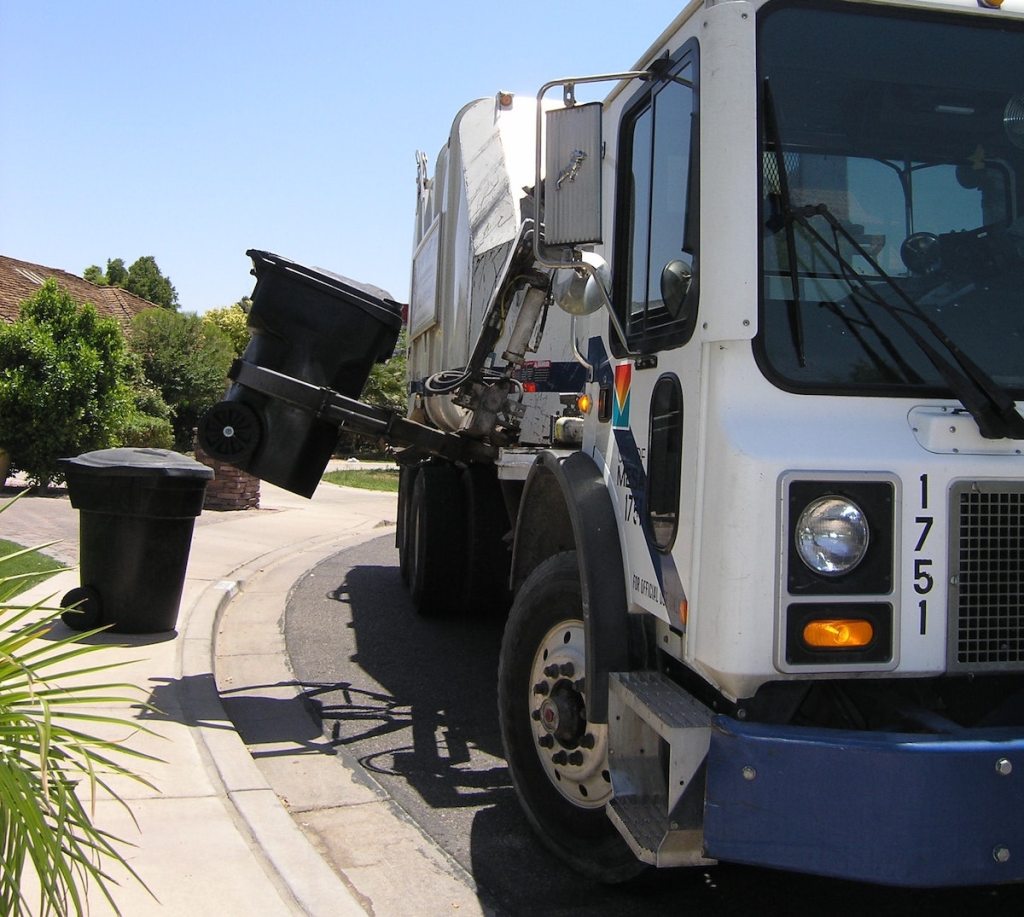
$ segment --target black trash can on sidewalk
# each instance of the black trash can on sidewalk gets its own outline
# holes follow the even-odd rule
[[[80,587],[65,594],[60,606],[70,609],[61,616],[67,625],[78,631],[109,624],[113,631],[125,633],[154,633],[175,630],[195,520],[201,512],[206,484],[213,476],[212,469],[186,456],[163,449],[118,448],[97,451],[61,460],[71,504],[80,514]]]

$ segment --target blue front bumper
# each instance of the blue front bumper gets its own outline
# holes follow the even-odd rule
[[[1024,880],[1024,733],[1020,730],[970,730],[951,736],[870,733],[750,724],[719,716],[713,729],[708,759],[705,816],[706,855],[722,860],[893,885],[918,886],[988,885]]]

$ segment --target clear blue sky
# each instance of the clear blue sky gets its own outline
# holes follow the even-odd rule
[[[550,78],[629,69],[682,8],[682,0],[465,2],[218,0],[63,0],[0,0],[0,254],[81,274],[88,265],[152,254],[176,287],[183,310],[200,312],[235,302],[253,288],[245,249],[260,248],[381,286],[403,302],[407,298],[415,192],[415,151],[422,148],[433,162],[461,105],[505,89],[532,95]]]

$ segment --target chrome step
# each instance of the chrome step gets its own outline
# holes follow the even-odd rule
[[[708,750],[713,712],[666,677],[658,672],[611,673],[609,677],[609,759],[614,795],[607,812],[640,860],[661,866],[710,864],[716,861],[705,858],[702,851],[703,831],[704,761]]]

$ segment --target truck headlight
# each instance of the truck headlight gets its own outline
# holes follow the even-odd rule
[[[856,568],[867,552],[869,540],[869,527],[865,516],[857,504],[841,496],[825,495],[810,502],[799,515],[795,529],[796,548],[803,563],[811,570],[823,576],[840,576]]]

